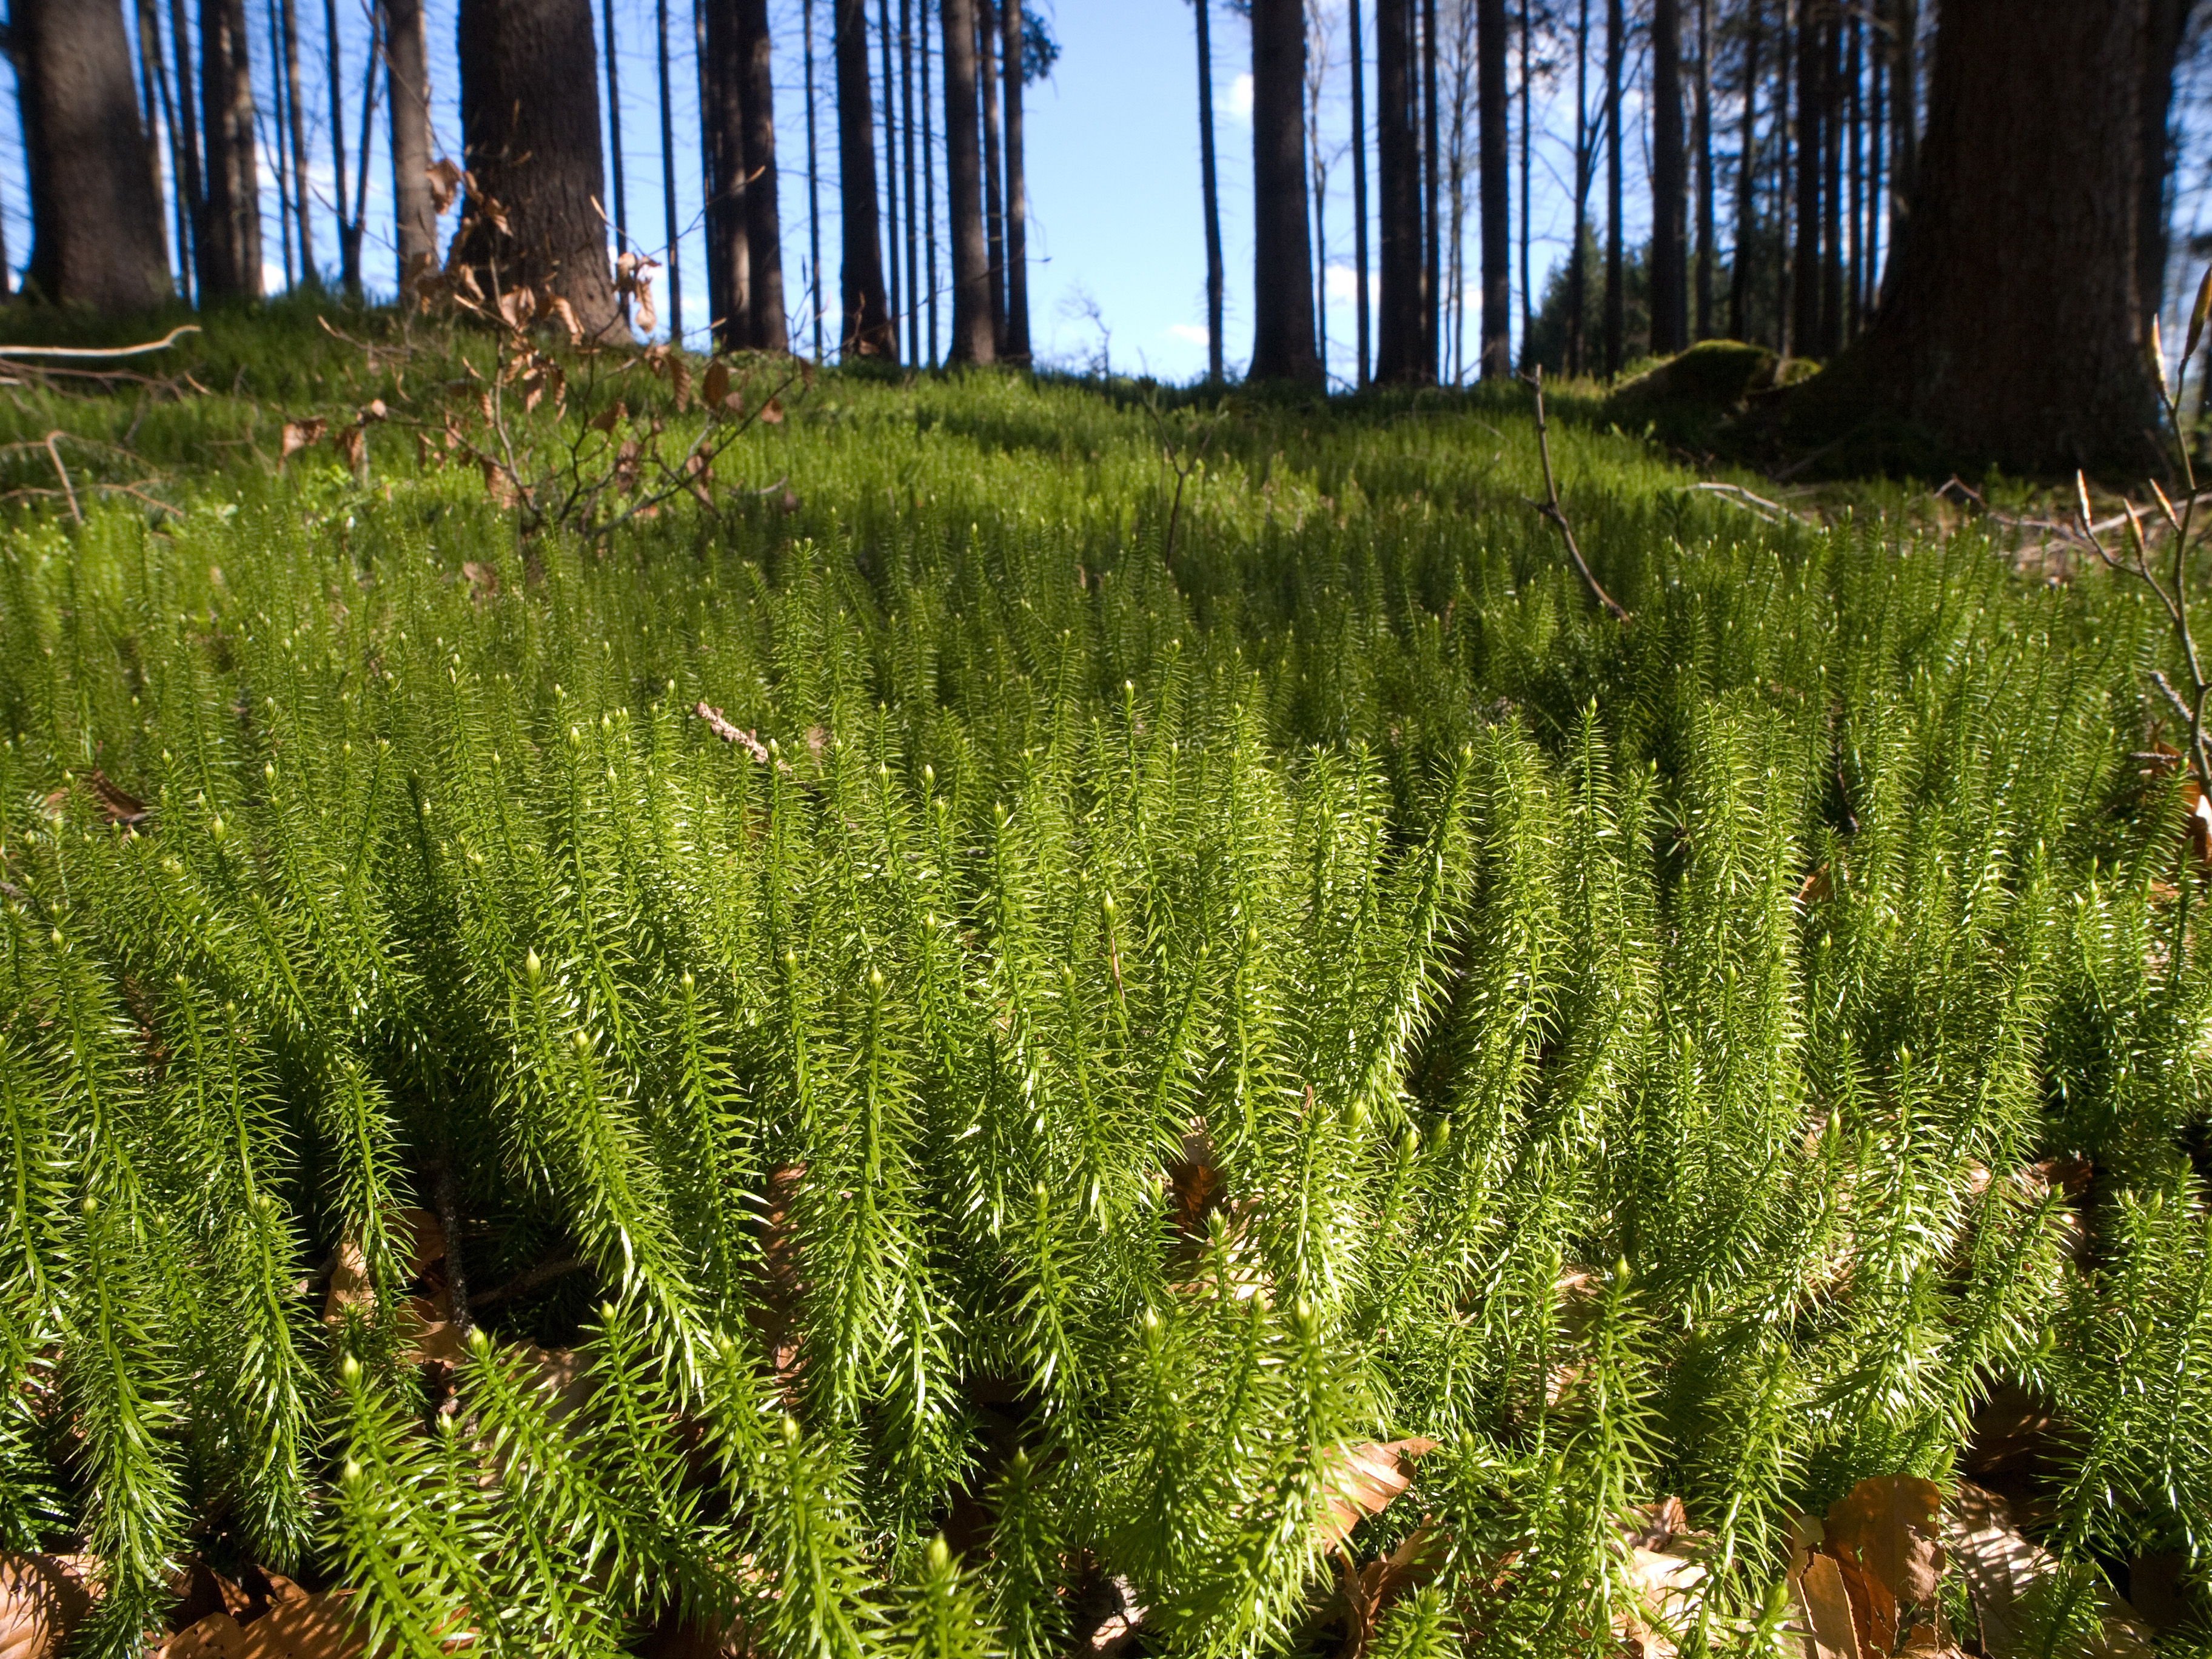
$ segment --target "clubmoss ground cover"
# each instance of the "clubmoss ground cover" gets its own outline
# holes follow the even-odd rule
[[[104,1595],[83,1640],[119,1654],[168,1616],[178,1565],[264,1565],[336,1587],[403,1651],[613,1652],[687,1621],[781,1656],[1062,1651],[1115,1579],[1151,1653],[1614,1651],[1635,1583],[1623,1527],[1678,1495],[1710,1577],[1680,1641],[1771,1650],[1790,1524],[1876,1474],[1955,1475],[1978,1403],[2007,1389],[2049,1407],[2038,1529],[2085,1570],[2206,1543],[2212,1499],[2212,1261],[2203,1200],[2208,973],[2180,782],[2153,759],[2154,620],[2102,577],[2045,584],[1979,534],[1922,535],[1896,497],[1817,526],[1765,525],[1615,436],[1554,428],[1568,514],[1627,627],[1592,607],[1538,516],[1534,430],[1513,398],[1332,409],[1012,380],[823,380],[718,461],[713,507],[683,500],[601,540],[520,533],[475,471],[417,454],[406,419],[466,372],[450,343],[380,334],[376,362],[298,319],[222,327],[187,349],[205,397],[14,395],[3,482],[50,489],[52,429],[118,446],[64,451],[75,497],[19,502],[0,542],[0,1544],[95,1555]],[[1349,1446],[1422,1437],[1410,1490],[1340,1537],[1321,1521]],[[317,446],[277,461],[284,418],[347,415],[384,396],[361,471]],[[1364,1615],[1339,1590],[1337,1559],[1414,1561]],[[581,377],[527,431],[574,435],[592,409]],[[410,1210],[442,1218],[444,1263],[424,1262]],[[625,418],[684,416],[648,386]]]

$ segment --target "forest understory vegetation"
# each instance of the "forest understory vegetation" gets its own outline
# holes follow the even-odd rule
[[[294,300],[88,379],[9,363],[0,439],[0,1602],[84,1653],[210,1652],[231,1623],[307,1654],[1251,1655],[2188,1652],[2212,1644],[2212,993],[2204,808],[2157,673],[2189,684],[2156,593],[2106,569],[2033,491],[1869,483],[1796,495],[1753,474],[1699,478],[1570,396],[1540,444],[1522,391],[1321,403],[994,374],[914,376],[570,349],[559,331],[469,331]],[[1627,621],[1594,603],[1544,513],[1548,467],[1579,552]]]

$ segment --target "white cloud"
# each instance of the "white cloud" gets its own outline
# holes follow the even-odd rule
[[[1203,325],[1189,324],[1175,324],[1169,326],[1164,331],[1172,337],[1189,343],[1203,345],[1206,343],[1209,337],[1207,329]]]
[[[1225,100],[1217,99],[1216,106],[1218,112],[1236,121],[1249,125],[1252,116],[1254,93],[1253,77],[1249,73],[1237,74],[1232,80]]]

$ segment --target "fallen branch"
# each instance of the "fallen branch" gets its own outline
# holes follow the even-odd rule
[[[112,348],[73,348],[0,344],[0,357],[52,357],[78,359],[112,359],[143,355],[168,348],[182,335],[201,331],[198,325],[184,325],[174,329],[161,340],[128,347]]]
[[[1788,522],[1810,526],[1814,521],[1781,504],[1760,496],[1739,485],[1717,481],[1701,481],[1692,487],[1751,512],[1764,521],[1771,524]]]
[[[1547,499],[1528,502],[1559,529],[1573,566],[1593,596],[1620,621],[1626,624],[1632,620],[1632,614],[1604,589],[1585,561],[1562,507],[1548,445],[1548,433],[1541,384],[1542,372],[1540,363],[1525,378],[1534,391],[1535,422]]]
[[[52,459],[68,500],[73,520],[81,525],[84,521],[76,493],[57,445],[57,439],[64,434],[58,430],[50,431],[44,441],[44,446]]]

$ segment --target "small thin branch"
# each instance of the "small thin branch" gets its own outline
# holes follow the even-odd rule
[[[127,347],[97,349],[0,344],[0,357],[53,357],[76,359],[112,359],[142,355],[167,349],[182,335],[201,331],[198,325],[184,325],[174,329],[161,340]]]
[[[1534,391],[1535,422],[1547,494],[1545,501],[1529,503],[1558,528],[1571,562],[1590,593],[1623,624],[1632,621],[1632,614],[1606,591],[1586,562],[1562,507],[1548,443],[1548,431],[1542,389],[1542,370],[1540,363],[1526,379]]]
[[[68,500],[73,520],[80,524],[84,521],[75,490],[60,454],[57,441],[64,434],[57,430],[50,432],[43,441]]]

